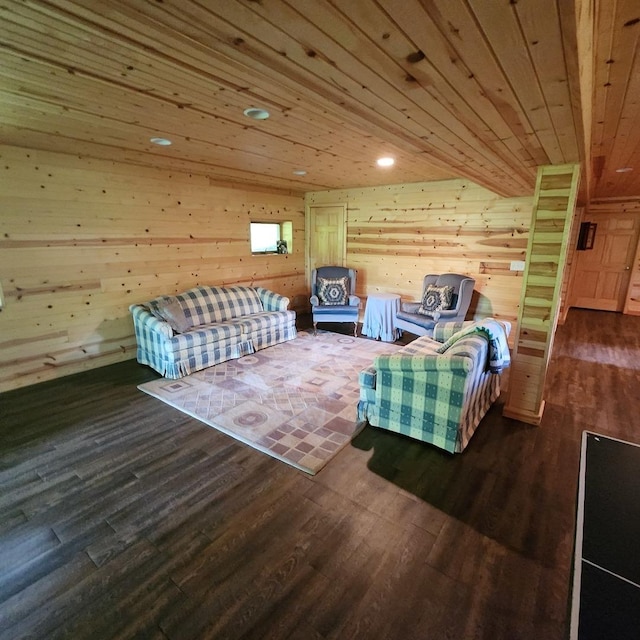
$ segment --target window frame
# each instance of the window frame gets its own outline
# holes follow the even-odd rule
[[[251,255],[255,256],[276,255],[286,255],[292,251],[293,229],[293,225],[291,221],[255,220],[251,220],[249,226],[249,243]],[[254,251],[253,246],[253,235],[254,225],[264,225],[273,226],[278,228],[278,237],[276,240],[276,248],[272,250]],[[286,251],[279,251],[277,247],[280,241],[284,241],[285,245]]]

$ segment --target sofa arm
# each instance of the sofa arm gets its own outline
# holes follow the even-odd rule
[[[259,296],[265,311],[287,311],[290,299],[277,293],[262,287],[256,287],[256,290]]]
[[[129,308],[133,318],[134,326],[137,334],[143,329],[150,332],[158,334],[167,338],[172,338],[174,334],[172,327],[167,322],[156,317],[144,305],[136,304],[132,304]]]
[[[422,304],[419,302],[405,302],[401,303],[401,311],[408,313],[417,313],[419,308]]]
[[[363,388],[376,389],[376,384],[377,371],[375,366],[369,366],[359,372],[359,386]]]
[[[382,374],[384,371],[409,372],[445,371],[458,372],[467,372],[471,371],[474,365],[472,358],[460,355],[435,354],[425,355],[409,355],[395,354],[393,355],[383,355],[377,356],[374,360],[374,366],[378,374]]]
[[[449,321],[451,322],[441,321],[434,326],[433,333],[433,339],[443,343],[445,342],[459,331],[475,324],[475,321],[465,321],[461,322]]]
[[[441,310],[437,312],[439,321],[445,323],[443,322],[453,321],[453,319],[457,318],[459,313],[456,309],[444,309],[446,310]]]
[[[348,306],[352,306],[359,307],[360,305],[360,297],[353,295],[349,295],[347,302]],[[320,301],[317,295],[312,295],[310,298],[310,304],[315,307],[316,306],[320,306]]]

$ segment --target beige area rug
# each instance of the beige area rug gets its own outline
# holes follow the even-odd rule
[[[314,336],[311,331],[302,331],[294,340],[264,349],[252,355],[220,364],[177,380],[160,379],[140,385],[139,389],[220,431],[309,474],[315,474],[357,434],[356,409],[359,397],[358,373],[364,368],[371,365],[376,354],[395,352],[400,346],[323,331]]]

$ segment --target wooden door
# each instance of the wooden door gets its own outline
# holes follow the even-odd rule
[[[576,252],[576,267],[571,294],[572,306],[601,310],[623,311],[640,227],[640,217],[636,214],[603,213],[591,214],[587,213],[583,220],[597,224],[593,249]]]
[[[346,204],[336,204],[334,205],[309,205],[308,210],[307,226],[308,252],[308,278],[313,269],[322,266],[344,266],[346,257]]]

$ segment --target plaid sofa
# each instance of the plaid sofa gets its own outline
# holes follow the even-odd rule
[[[264,288],[239,286],[221,287],[198,286],[175,296],[161,296],[146,303],[131,305],[130,310],[132,314],[137,342],[137,361],[148,365],[167,378],[179,378],[212,365],[243,356],[287,340],[291,340],[296,337],[295,312],[287,310],[290,299]],[[163,303],[178,301],[183,326],[176,330],[175,323],[168,322],[161,314]]]
[[[499,361],[506,367],[510,363],[506,338],[510,329],[510,323],[494,323],[455,322],[437,323],[434,329],[434,340],[424,335],[393,354],[376,356],[372,365],[359,373],[360,397],[358,408],[358,421],[367,420],[371,425],[391,430],[434,445],[452,453],[463,451],[481,420],[500,393],[499,376],[502,367],[492,366]],[[505,349],[500,360],[495,352],[501,346]]]

